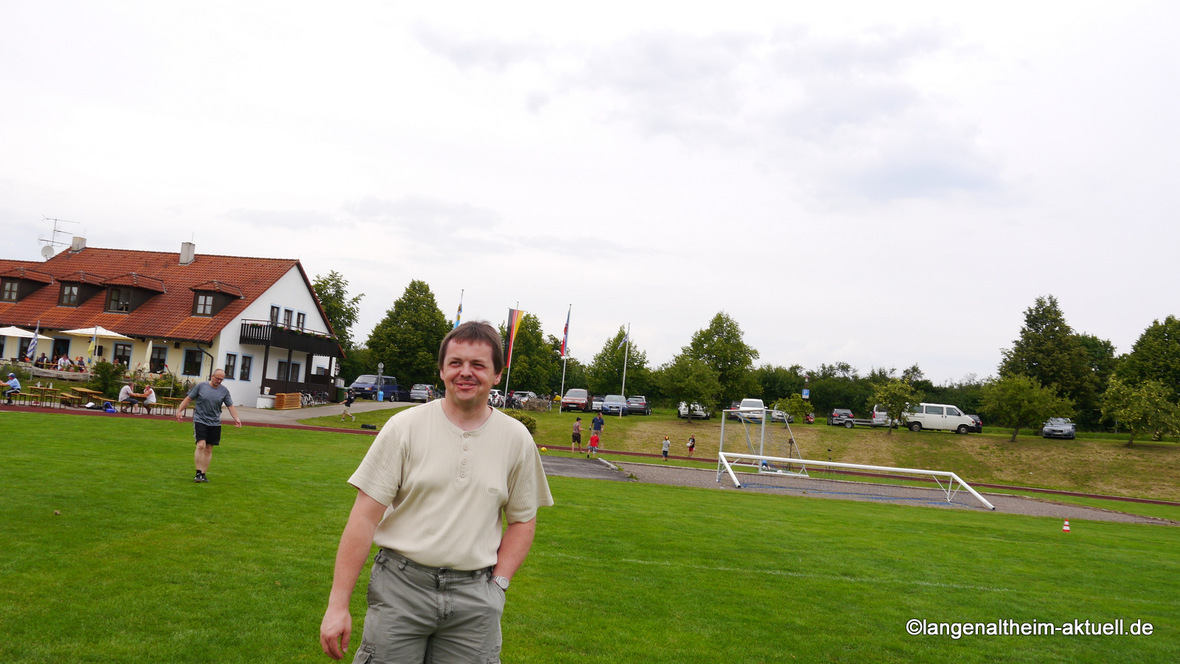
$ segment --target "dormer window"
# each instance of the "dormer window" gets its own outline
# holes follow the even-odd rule
[[[192,309],[192,316],[211,317],[216,316],[229,304],[243,297],[241,291],[235,286],[214,280],[190,287],[194,294]]]
[[[12,279],[5,279],[2,283],[2,294],[0,294],[0,301],[9,302],[17,302],[19,299],[19,281]]]
[[[214,296],[210,293],[197,293],[195,296],[194,315],[199,316],[213,316]]]
[[[75,307],[79,306],[80,300],[80,288],[78,284],[63,283],[61,289],[59,300],[59,306]]]
[[[112,287],[108,291],[108,298],[106,310],[109,312],[130,312],[131,292],[132,288]]]

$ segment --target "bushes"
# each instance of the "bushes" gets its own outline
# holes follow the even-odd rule
[[[536,433],[537,425],[536,419],[532,416],[526,413],[513,410],[502,410],[505,414],[521,422],[528,430],[531,435]]]
[[[93,389],[100,392],[109,397],[116,397],[123,382],[124,369],[121,365],[117,365],[104,361],[100,361],[92,366],[90,383]]]

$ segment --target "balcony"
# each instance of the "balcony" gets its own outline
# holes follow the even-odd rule
[[[241,324],[240,338],[239,342],[244,345],[256,345],[282,348],[321,356],[339,358],[343,357],[339,344],[334,338],[324,332],[318,332],[305,329],[301,330],[287,327],[267,321],[253,320],[243,320]]]

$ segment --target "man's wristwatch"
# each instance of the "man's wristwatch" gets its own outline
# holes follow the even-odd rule
[[[510,585],[510,581],[508,578],[501,576],[494,576],[490,579],[505,592],[506,592]]]

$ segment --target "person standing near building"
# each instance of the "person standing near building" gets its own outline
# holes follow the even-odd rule
[[[498,662],[502,641],[500,623],[511,578],[523,563],[535,537],[537,508],[554,504],[535,443],[523,424],[488,405],[489,390],[499,382],[504,363],[501,336],[490,324],[469,320],[445,335],[439,350],[439,372],[445,388],[445,397],[406,411],[387,421],[350,481],[358,493],[339,545],[329,601],[321,624],[320,641],[323,651],[335,660],[345,657],[353,626],[348,604],[373,542],[378,545],[368,591],[369,604],[357,662]]]
[[[194,460],[196,471],[194,481],[199,483],[208,482],[206,474],[211,461],[212,447],[220,445],[221,431],[221,410],[223,404],[227,407],[234,420],[235,427],[240,428],[242,424],[228,389],[222,385],[225,375],[224,369],[215,369],[209,381],[197,383],[175,409],[177,422],[183,422],[185,409],[191,402],[194,411],[193,420],[196,445]]]

